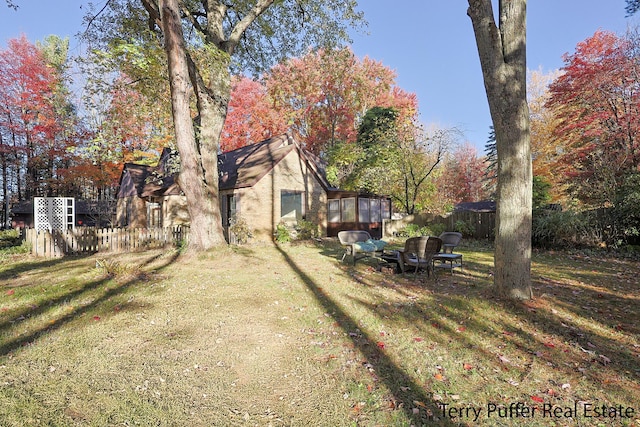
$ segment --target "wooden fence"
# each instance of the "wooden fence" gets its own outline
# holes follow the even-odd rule
[[[472,227],[473,231],[472,237],[478,239],[494,239],[496,214],[495,212],[484,212],[460,211],[451,213],[446,216],[439,216],[431,214],[425,214],[409,215],[401,219],[385,221],[384,230],[384,237],[392,236],[400,231],[409,224],[416,224],[422,227],[430,224],[437,223],[444,224],[447,231],[457,231],[456,222],[462,221],[468,224]]]
[[[454,212],[445,217],[437,217],[433,222],[445,224],[447,231],[456,231],[456,222],[461,221],[466,223],[472,227],[473,231],[472,237],[478,239],[493,239],[495,234],[495,228],[496,212],[484,212],[461,211],[457,212]]]
[[[23,237],[28,243],[31,249],[31,253],[37,256],[48,257],[59,257],[71,254],[89,254],[99,252],[123,252],[146,248],[161,247],[171,244],[176,244],[188,238],[188,227],[179,226],[170,228],[106,228],[82,227],[61,231],[40,231],[33,229],[23,229]]]

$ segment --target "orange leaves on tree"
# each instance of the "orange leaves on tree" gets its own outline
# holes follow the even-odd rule
[[[288,121],[286,115],[280,114],[269,99],[265,86],[261,82],[245,77],[235,77],[232,81],[231,95],[227,115],[222,132],[220,145],[223,152],[230,151],[254,143],[261,141],[269,137],[286,132],[288,127]]]
[[[233,82],[228,114],[223,130],[221,148],[225,152],[290,130],[312,151],[318,154],[336,142],[356,142],[358,121],[368,109],[375,106],[396,108],[401,122],[409,122],[416,116],[418,103],[416,95],[406,92],[397,86],[395,72],[381,63],[367,57],[358,59],[349,48],[340,50],[331,52],[320,50],[308,54],[300,58],[293,58],[275,66],[258,81],[245,78],[237,79]]]
[[[67,116],[62,105],[65,100],[61,97],[61,78],[55,66],[49,63],[44,51],[33,44],[24,35],[8,41],[6,50],[0,52],[0,131],[11,139],[11,145],[0,143],[0,152],[5,162],[9,161],[16,174],[23,175],[26,185],[26,195],[35,195],[56,192],[58,188],[63,186],[64,177],[61,172],[65,169],[69,154],[67,149],[73,142],[74,129],[70,129],[65,126]]]

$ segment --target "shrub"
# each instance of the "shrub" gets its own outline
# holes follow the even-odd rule
[[[593,232],[596,228],[590,226],[588,217],[586,215],[572,211],[549,211],[535,216],[533,220],[532,235],[533,243],[538,246],[549,247],[556,247],[561,248],[566,247],[587,246],[595,244],[597,239]]]
[[[403,228],[400,232],[401,236],[406,237],[416,237],[420,235],[420,226],[416,224],[409,224]]]
[[[429,231],[429,233],[425,235],[435,236],[438,236],[444,232],[446,231],[446,225],[442,223],[432,223],[427,227]]]
[[[398,232],[398,236],[410,238],[410,237],[427,236],[437,236],[446,230],[446,225],[439,223],[433,223],[421,227],[416,224],[409,224],[402,229]]]
[[[249,228],[247,223],[245,219],[241,216],[237,216],[232,219],[230,225],[229,230],[232,234],[237,244],[243,244],[248,243],[249,239],[253,237],[253,231]]]
[[[291,241],[291,234],[289,230],[286,225],[282,222],[276,226],[275,234],[274,238],[276,242],[281,243],[287,243]]]
[[[18,246],[21,244],[20,229],[12,229],[10,230],[6,230],[0,231],[0,249],[3,248]]]
[[[317,225],[310,221],[304,220],[299,220],[296,225],[297,235],[297,239],[302,240],[308,240],[318,236],[319,234]]]
[[[462,220],[458,220],[454,225],[454,231],[461,233],[463,236],[468,237],[472,237],[475,233],[475,227],[470,223]]]

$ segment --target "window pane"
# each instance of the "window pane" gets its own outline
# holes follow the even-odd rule
[[[380,199],[370,199],[371,222],[381,222],[381,212]]]
[[[158,203],[147,202],[147,227],[161,227],[161,205]]]
[[[291,219],[301,219],[303,214],[302,209],[302,194],[298,192],[281,191],[281,217]]]
[[[367,198],[360,198],[358,202],[358,210],[359,212],[358,219],[360,223],[368,223],[370,222],[369,215],[369,199]],[[373,202],[373,200],[370,201]]]
[[[391,217],[390,205],[390,201],[385,199],[386,200],[382,200],[382,217],[385,219],[390,219]]]
[[[341,199],[342,205],[342,222],[355,222],[356,219],[355,198],[347,198]]]
[[[340,221],[340,200],[338,199],[331,199],[333,200],[328,200],[328,222],[335,223],[339,223]]]

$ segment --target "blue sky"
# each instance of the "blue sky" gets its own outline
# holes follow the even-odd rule
[[[471,22],[466,14],[467,0],[359,0],[360,6],[369,22],[367,35],[353,33],[353,50],[360,57],[368,55],[396,71],[399,86],[418,95],[422,121],[445,127],[456,127],[463,131],[466,139],[482,151],[488,135],[491,122]],[[577,43],[591,36],[599,29],[622,33],[631,25],[638,25],[638,18],[625,18],[625,0],[530,0],[528,4],[527,52],[529,69],[542,69],[545,73],[563,66],[562,55],[573,52]],[[16,0],[21,8],[15,12],[7,8],[0,0],[0,46],[6,46],[6,40],[25,33],[31,41],[40,40],[50,34],[71,37],[72,54],[81,51],[80,43],[72,37],[80,30],[87,0]],[[105,0],[92,0],[97,5],[103,5]]]

